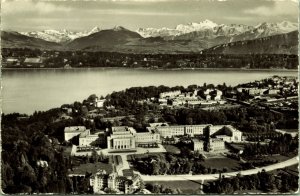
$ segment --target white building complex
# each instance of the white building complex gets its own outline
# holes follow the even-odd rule
[[[107,138],[107,146],[108,150],[130,149],[134,149],[139,146],[144,145],[155,144],[160,143],[160,134],[154,131],[156,130],[148,129],[147,128],[148,132],[142,132],[138,133],[135,129],[131,127],[122,126],[120,127],[112,127],[111,134]]]
[[[194,145],[194,150],[201,151],[205,150],[209,151],[225,149],[225,142],[242,142],[242,132],[241,132],[230,125],[213,125],[209,124],[195,125],[182,125],[170,126],[166,123],[151,123],[150,126],[146,128],[146,132],[138,132],[132,127],[122,126],[112,127],[110,131],[104,132],[99,132],[91,134],[89,129],[82,127],[65,127],[65,138],[68,140],[75,136],[79,135],[79,146],[81,147],[90,146],[92,142],[96,141],[98,139],[100,143],[104,144],[107,142],[108,151],[133,150],[137,147],[154,147],[161,143],[164,139],[187,135],[191,137]],[[196,138],[203,138],[203,135],[206,139],[205,142]]]

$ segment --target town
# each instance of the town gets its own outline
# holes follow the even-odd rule
[[[205,84],[201,86],[193,85],[186,87],[168,87],[164,86],[134,87],[104,96],[92,95],[82,102],[76,102],[43,112],[36,112],[30,116],[19,114],[3,114],[3,148],[4,174],[5,189],[8,193],[17,182],[9,172],[18,165],[26,169],[21,176],[27,179],[27,184],[17,185],[25,192],[33,191],[38,184],[39,190],[47,192],[86,193],[122,193],[129,194],[188,193],[245,193],[254,192],[258,193],[278,191],[283,192],[297,190],[298,184],[297,154],[298,146],[298,78],[274,76],[265,79],[234,86]],[[23,140],[17,139],[10,134],[21,135],[17,130],[9,131],[11,126],[29,129]],[[14,144],[18,150],[16,163],[12,165],[7,164],[11,157],[10,152]],[[48,184],[45,180],[52,177],[57,184]],[[263,186],[250,183],[256,178]],[[28,158],[27,153],[35,155]],[[30,143],[36,144],[30,147]]]
[[[274,195],[297,194],[299,190],[299,12],[299,3],[295,0],[262,0],[250,1],[228,0],[82,0],[70,1],[2,0],[1,5],[1,148],[1,192],[8,195],[143,195]]]
[[[112,67],[135,68],[162,69],[180,69],[203,68],[212,68],[265,69],[297,69],[298,61],[298,55],[268,54],[245,54],[241,55],[211,54],[194,53],[184,54],[130,54],[111,52],[95,52],[73,51],[45,51],[37,49],[19,48],[9,49],[11,48],[2,48],[2,68],[12,68],[16,69],[21,68],[61,68],[66,69],[88,67]]]

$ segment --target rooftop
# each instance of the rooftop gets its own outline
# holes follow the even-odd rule
[[[195,143],[198,143],[196,142],[200,143],[204,143],[204,141],[202,140],[196,139],[198,138],[194,138],[191,140]]]
[[[26,58],[24,62],[25,63],[41,63],[41,59],[39,58]]]
[[[71,126],[69,127],[65,127],[64,132],[83,132],[87,129],[86,128],[85,126]]]
[[[112,132],[126,132],[127,131],[127,127],[125,126],[119,126],[117,127],[112,127]]]
[[[150,127],[154,127],[163,126],[169,126],[168,123],[149,123]]]
[[[123,176],[128,177],[133,177],[134,175],[133,170],[131,169],[124,169],[123,172]]]

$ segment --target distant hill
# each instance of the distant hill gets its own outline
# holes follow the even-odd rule
[[[143,38],[140,34],[121,27],[114,27],[116,28],[105,30],[100,30],[87,36],[85,36],[78,38],[66,43],[56,43],[33,37],[26,36],[16,32],[10,32],[2,31],[1,36],[2,48],[27,48],[47,50],[71,50],[100,51],[112,52],[135,53],[168,53],[172,54],[181,53],[198,53],[202,51],[204,53],[229,54],[248,54],[252,53],[261,54],[268,54],[272,53],[277,54],[298,54],[298,31],[254,39],[238,41],[234,42],[230,42],[226,36],[220,36],[213,39],[174,39],[167,40],[162,37],[151,37]]]
[[[216,54],[298,54],[298,31],[294,31],[289,33],[277,35],[270,36],[262,38],[251,40],[233,42],[226,44],[219,45],[202,51],[203,53]]]
[[[88,36],[78,38],[65,45],[66,49],[77,50],[111,50],[109,49],[114,50],[115,47],[122,46],[129,42],[133,40],[142,38],[138,33],[131,31],[128,30],[123,27],[116,27],[113,29],[103,30],[92,34]]]
[[[24,48],[41,49],[46,50],[57,49],[61,49],[61,45],[57,43],[46,41],[42,39],[31,37],[24,35],[21,34],[17,32],[12,32],[2,31],[1,34],[1,47],[4,48]]]

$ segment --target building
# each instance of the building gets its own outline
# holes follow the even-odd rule
[[[173,98],[181,94],[181,91],[179,90],[175,91],[165,92],[159,94],[159,98],[162,98],[160,99],[168,97],[170,98]]]
[[[158,101],[161,106],[166,106],[168,102],[168,100],[164,98],[159,98]]]
[[[242,132],[238,130],[232,126],[231,125],[227,125],[225,126],[228,131],[231,132],[231,142],[241,142],[242,140]]]
[[[130,149],[134,149],[137,147],[152,146],[155,144],[161,143],[160,140],[160,134],[156,130],[151,128],[147,128],[147,132],[136,132],[135,128],[130,127],[122,126],[120,127],[112,127],[112,131],[110,135],[110,136],[107,137],[107,146],[109,150]]]
[[[104,188],[108,187],[108,176],[105,170],[99,170],[98,172],[90,177],[90,184],[93,188],[93,192],[95,193],[99,193],[103,192]]]
[[[93,174],[90,178],[90,184],[93,188],[94,193],[103,193],[103,191],[107,188],[112,190],[121,191],[126,194],[129,194],[140,188],[140,185],[142,180],[139,175],[135,174],[129,177],[121,176],[119,176],[114,170],[111,174],[107,174],[105,170],[100,170],[95,174]]]
[[[229,142],[241,142],[242,140],[242,132],[241,132],[235,128],[231,125],[214,125],[209,127],[209,135],[216,138],[221,139],[224,141]]]
[[[191,135],[189,136],[194,137],[196,135],[202,135],[204,134],[204,130],[208,127],[212,125],[210,124],[204,124],[200,125],[185,125],[185,134],[187,135]]]
[[[223,94],[222,91],[221,91],[217,89],[216,91],[216,95],[214,99],[216,101],[220,101],[222,97]]]
[[[107,145],[108,151],[121,150],[135,150],[136,147],[154,147],[161,143],[161,137],[164,141],[171,138],[187,135],[191,137],[199,136],[203,136],[208,137],[218,142],[219,140],[225,142],[242,142],[242,132],[241,132],[230,125],[213,125],[209,124],[195,125],[182,125],[170,126],[166,123],[151,123],[149,128],[148,126],[145,132],[138,132],[132,127],[122,126],[116,127],[112,127],[110,131],[104,132],[99,132],[91,134],[89,129],[86,129],[84,126],[66,127],[64,131],[65,133],[65,140],[67,141],[74,137],[79,135],[79,147],[86,147],[91,145],[91,143],[98,140],[99,144],[103,145]]]
[[[192,139],[193,146],[193,150],[195,151],[202,152],[206,151],[209,152],[214,151],[225,150],[225,141],[221,139],[217,138],[209,138],[208,142],[194,138],[195,139]]]
[[[36,58],[27,58],[24,60],[24,64],[28,66],[40,65],[42,63],[42,59],[38,57],[34,57]]]
[[[278,89],[269,89],[268,92],[269,95],[275,95],[280,93],[280,90]]]
[[[107,137],[107,146],[108,150],[112,150],[135,149],[135,142],[134,135],[136,131],[132,128],[126,127],[127,126],[122,126],[120,127],[112,127],[111,134],[111,135]]]
[[[170,138],[174,136],[191,135],[189,136],[193,137],[196,135],[203,135],[204,131],[205,128],[211,125],[209,124],[205,124],[201,125],[187,125],[169,126],[157,126],[156,129],[158,133],[159,133],[161,137],[166,138],[166,137]]]
[[[193,145],[193,149],[194,151],[203,152],[204,150],[204,141],[202,140],[196,139],[192,139]]]
[[[204,95],[208,95],[214,90],[212,89],[207,89],[204,91]]]
[[[160,122],[156,123],[149,123],[150,127],[153,128],[163,126],[169,126],[168,123],[163,122]]]
[[[136,145],[136,146],[140,147],[152,145],[160,143],[160,134],[154,129],[147,129],[147,132],[145,132],[135,133],[134,137]]]
[[[102,108],[104,105],[105,99],[100,99],[96,98],[94,102],[95,107],[100,108]]]
[[[207,148],[207,151],[213,151],[224,150],[225,148],[225,143],[222,139],[214,138],[210,138],[209,141]]]
[[[209,101],[211,100],[211,95],[207,94],[206,96],[206,100]]]
[[[225,142],[231,142],[231,136],[225,135],[216,135],[216,138],[219,139],[223,140]]]
[[[103,132],[97,132],[93,134],[90,134],[90,130],[88,130],[84,132],[79,135],[79,146],[90,146],[91,143],[97,140],[99,140],[99,143],[104,143],[105,141],[105,133]]]
[[[2,61],[3,67],[4,65],[11,66],[20,66],[20,60],[17,58],[11,57],[7,57],[5,61]]]
[[[200,105],[203,101],[197,98],[193,99],[191,99],[187,101],[187,104],[190,105]]]
[[[64,135],[65,141],[68,141],[74,137],[80,135],[82,133],[86,132],[87,130],[85,126],[72,126],[68,127],[65,127],[64,131]]]
[[[170,138],[174,136],[180,136],[184,135],[185,131],[184,133],[185,127],[183,126],[159,126],[161,127],[156,127],[156,131],[160,134],[161,137],[166,138]]]
[[[248,93],[248,94],[253,96],[256,95],[263,95],[267,90],[268,92],[268,89],[264,89],[258,88],[254,87],[256,88],[237,88],[238,93],[239,92],[243,92]]]

